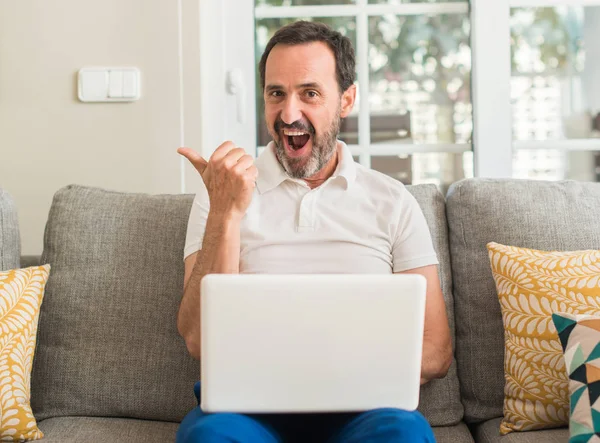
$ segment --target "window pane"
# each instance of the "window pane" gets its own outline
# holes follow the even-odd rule
[[[406,184],[413,184],[432,183],[437,185],[445,192],[450,184],[461,179],[473,177],[473,157],[472,152],[458,153],[421,153],[409,155],[389,156],[372,156],[371,161],[371,168],[379,171]]]
[[[570,151],[568,152],[556,150],[532,149],[519,149],[513,155],[513,175],[517,178],[521,178],[547,180],[563,180],[568,179],[582,181],[587,181],[596,182],[600,181],[600,151]]]
[[[600,68],[600,7],[561,7],[546,8],[515,8],[511,10],[512,69],[511,88],[511,97],[513,109],[513,136],[515,140],[549,140],[600,137],[600,84],[597,79]]]
[[[561,151],[553,150],[531,149],[533,150],[516,150],[513,154],[513,177],[527,179],[552,180],[561,180],[565,177],[563,168],[564,162]]]
[[[355,0],[256,0],[256,6],[303,6],[326,5],[340,5],[355,4]]]
[[[583,181],[591,181],[596,182],[600,181],[600,153],[592,151],[575,151],[567,153],[566,179],[569,179]]]
[[[288,18],[270,18],[264,19],[256,20],[256,62],[257,66],[269,40],[280,27],[284,26],[300,19]],[[356,51],[356,23],[354,17],[320,17],[318,18],[303,18],[302,20],[316,21],[325,23],[349,38]],[[256,98],[257,120],[257,146],[265,146],[271,139],[266,128],[266,124],[264,118],[264,102],[260,80],[260,76],[257,69],[256,78]],[[354,110],[358,110],[358,105],[356,105]],[[354,118],[356,121],[356,113],[354,112]],[[345,121],[353,117],[349,116]]]
[[[433,16],[400,16],[392,15],[369,17],[369,39],[371,134],[372,143],[470,143],[472,131],[472,110],[470,94],[471,64],[471,53],[469,43],[470,26],[468,16],[461,14],[445,14]]]

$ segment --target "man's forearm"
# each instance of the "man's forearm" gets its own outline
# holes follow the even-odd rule
[[[227,273],[232,274],[239,273],[240,243],[240,221],[224,217],[216,216],[209,213],[202,249],[197,256],[197,260],[185,289],[178,316],[178,327],[180,334],[184,337],[190,354],[197,359],[200,360],[200,284],[203,277],[208,274],[222,274]]]
[[[442,378],[446,375],[452,360],[452,346],[451,342],[440,344],[439,341],[425,336],[424,338],[422,364],[421,375],[421,384],[424,384],[434,379]]]

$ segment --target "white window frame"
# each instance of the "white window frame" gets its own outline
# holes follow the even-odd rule
[[[200,60],[201,116],[202,145],[200,150],[206,159],[224,141],[229,139],[243,146],[249,146],[256,141],[256,124],[254,108],[254,99],[251,95],[255,78],[255,66],[253,45],[254,37],[254,5],[252,0],[199,0]],[[237,96],[228,90],[228,81],[233,70],[240,70],[246,93],[243,108],[245,121],[241,122],[237,120]],[[241,45],[233,45],[230,43],[239,40],[241,35],[248,35]]]
[[[200,0],[201,91],[202,97],[202,143],[201,152],[207,158],[221,141],[233,136],[231,126],[218,118],[235,114],[232,103],[224,89],[224,80],[231,69],[230,61],[246,57],[242,71],[249,85],[254,85],[255,62],[254,57],[254,19],[275,17],[315,17],[356,16],[358,82],[362,97],[369,97],[369,69],[367,64],[359,62],[367,59],[368,19],[370,15],[391,14],[405,15],[469,13],[471,21],[473,132],[472,144],[408,144],[370,145],[369,100],[361,99],[358,112],[359,124],[358,144],[349,146],[362,164],[369,166],[371,155],[396,155],[435,152],[449,153],[474,152],[474,176],[480,177],[504,178],[513,176],[513,150],[525,149],[600,150],[600,140],[566,140],[531,142],[513,141],[510,93],[511,70],[510,55],[510,9],[514,7],[581,6],[600,6],[600,0],[471,0],[470,2],[379,4],[369,4],[367,0],[356,0],[355,5],[334,5],[271,7],[254,7],[254,0]],[[250,95],[247,100],[248,113],[253,117],[246,122],[247,130],[237,133],[252,153],[256,142],[254,101]],[[246,46],[232,57],[226,55],[228,48],[227,37],[230,32],[234,33],[237,42]],[[247,57],[247,53],[252,54],[252,61]],[[239,37],[248,34],[247,40]]]
[[[378,4],[369,4],[367,0],[356,0],[355,5],[323,5],[313,6],[255,7],[255,19],[284,17],[289,18],[314,17],[356,17],[356,30],[357,78],[361,96],[358,113],[358,144],[349,146],[354,156],[358,156],[361,164],[370,168],[370,161],[372,156],[388,155],[399,155],[436,152],[443,153],[462,153],[471,151],[471,144],[450,144],[446,143],[434,144],[383,144],[371,145],[370,138],[370,119],[369,100],[363,98],[369,96],[369,65],[360,61],[368,59],[368,17],[386,14],[405,15],[454,14],[467,14],[470,6],[465,2],[431,3]]]

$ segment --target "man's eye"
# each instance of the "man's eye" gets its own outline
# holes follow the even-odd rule
[[[283,95],[281,91],[273,91],[271,94],[271,96],[276,97],[281,97]]]
[[[318,95],[316,91],[307,91],[307,95],[311,98],[314,98],[318,96],[316,95]]]

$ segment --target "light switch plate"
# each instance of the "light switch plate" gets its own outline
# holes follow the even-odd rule
[[[80,69],[78,76],[78,97],[81,102],[126,102],[135,101],[140,98],[140,72],[138,68],[120,67],[88,67]]]

